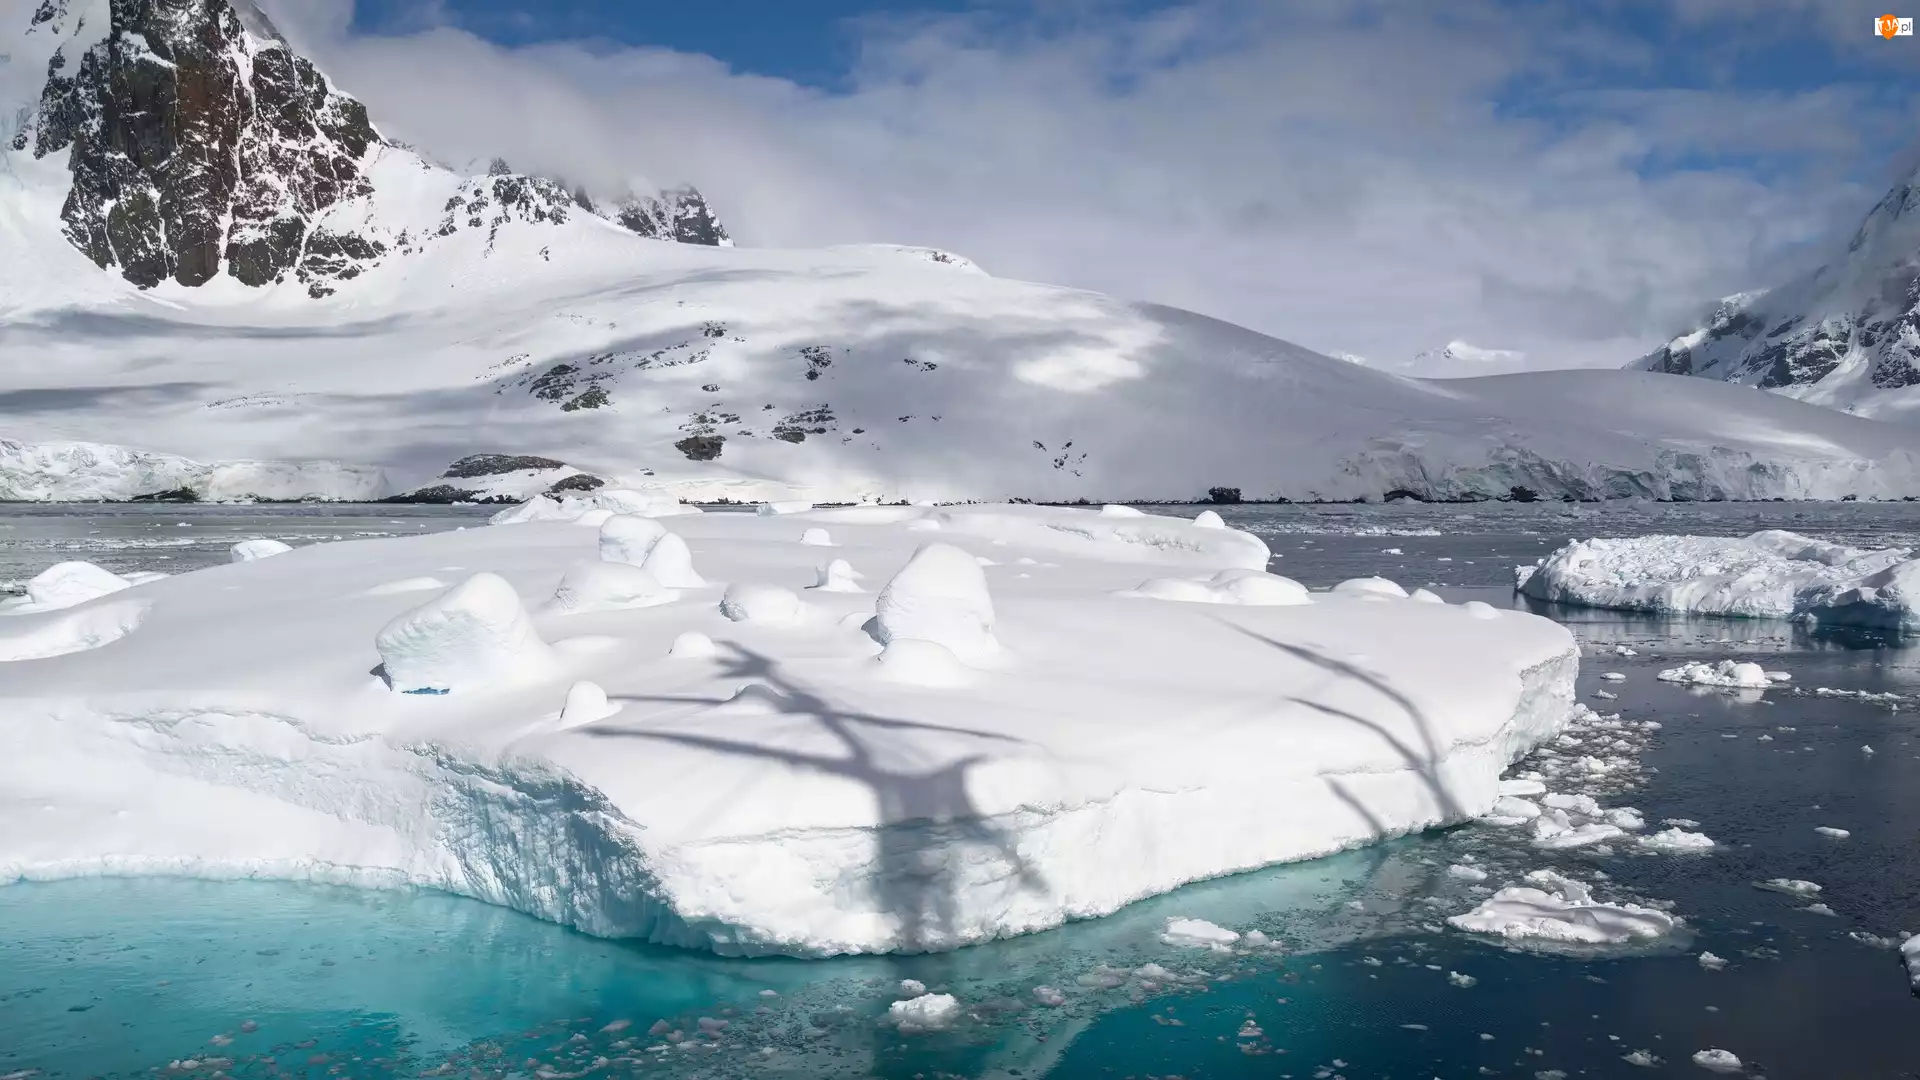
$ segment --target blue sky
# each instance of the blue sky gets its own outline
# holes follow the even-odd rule
[[[460,168],[493,156],[610,193],[679,181],[699,184],[742,243],[785,246],[859,242],[921,243],[957,249],[995,272],[1185,306],[1306,344],[1397,368],[1454,340],[1523,357],[1526,367],[1622,364],[1680,330],[1714,296],[1770,284],[1819,260],[1896,178],[1896,165],[1920,165],[1920,38],[1879,41],[1869,31],[1885,0],[1590,0],[1579,5],[1518,0],[915,0],[688,0],[261,0],[390,131]]]

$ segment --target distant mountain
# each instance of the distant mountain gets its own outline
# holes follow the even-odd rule
[[[1637,369],[1747,384],[1853,413],[1907,422],[1920,422],[1920,323],[1920,174],[1920,170],[1895,186],[1866,217],[1844,249],[1816,270],[1777,288],[1727,297],[1707,313],[1699,326],[1631,365]]]
[[[374,118],[289,47],[246,0],[48,0],[0,36],[1,88],[30,84],[27,99],[0,103],[0,498],[499,498],[593,484],[646,488],[694,499],[900,499],[1812,498],[1920,496],[1920,430],[1853,418],[1735,385],[1635,372],[1551,372],[1443,380],[1403,378],[1187,312],[994,276],[951,251],[882,245],[811,250],[732,249],[710,207],[694,190],[599,193],[497,163],[478,176],[447,169],[381,136]],[[1480,369],[1499,353],[1456,343],[1434,357]]]
[[[72,181],[60,211],[66,237],[93,262],[144,288],[169,280],[185,286],[201,286],[223,273],[250,287],[296,279],[316,298],[394,253],[408,253],[463,227],[495,229],[505,219],[559,222],[581,205],[552,181],[500,171],[466,181],[442,205],[442,220],[430,228],[393,227],[418,181],[392,173],[435,168],[406,149],[382,140],[361,103],[335,90],[311,62],[295,53],[251,0],[42,0],[14,57],[46,55],[45,88],[7,140],[11,150],[41,159],[63,155]],[[652,195],[635,195],[606,216],[645,236],[708,245],[728,243],[725,231],[697,191],[689,187]]]

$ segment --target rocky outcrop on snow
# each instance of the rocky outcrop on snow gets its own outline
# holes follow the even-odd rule
[[[94,263],[145,289],[166,281],[197,287],[224,273],[251,287],[296,280],[320,298],[395,249],[410,251],[431,237],[379,226],[369,208],[341,213],[346,203],[381,201],[373,167],[382,149],[401,149],[383,142],[361,102],[337,91],[310,61],[294,52],[252,0],[42,0],[26,35],[51,50],[44,90],[6,145],[39,160],[64,154],[73,183],[61,211],[67,238]],[[514,172],[498,160],[488,175],[467,181],[445,204],[435,237],[465,228],[486,229],[490,245],[504,225],[562,223],[578,204],[560,183]],[[644,236],[712,246],[732,243],[703,197],[689,186],[650,196],[634,196],[605,216]]]
[[[604,480],[558,460],[538,456],[487,453],[470,455],[452,463],[435,482],[385,498],[385,502],[445,504],[461,503],[518,504],[541,495],[593,491],[606,485]]]
[[[1889,419],[1920,419],[1920,392],[1902,392],[1920,384],[1920,171],[1895,186],[1867,216],[1842,253],[1808,275],[1771,290],[1739,294],[1722,300],[1699,326],[1631,365],[1643,370],[1724,380],[1778,391],[1813,402]]]

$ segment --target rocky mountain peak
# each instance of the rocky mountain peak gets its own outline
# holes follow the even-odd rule
[[[253,0],[41,0],[26,31],[52,47],[43,91],[7,146],[42,159],[63,153],[73,182],[60,212],[65,236],[94,262],[144,289],[168,280],[195,287],[224,274],[252,287],[295,279],[319,297],[387,255],[469,227],[488,229],[489,244],[508,223],[560,224],[581,207],[648,237],[698,244],[730,244],[725,231],[700,193],[690,187],[630,199],[605,212],[578,206],[573,196],[552,181],[518,174],[497,158],[485,175],[458,184],[436,232],[430,222],[413,231],[376,226],[374,212],[335,212],[362,199],[377,200],[372,166],[385,144],[360,102],[334,88],[312,62],[294,52]]]

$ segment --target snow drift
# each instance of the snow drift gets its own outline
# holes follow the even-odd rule
[[[711,581],[647,606],[537,605],[596,561],[629,578],[640,568],[603,559],[599,533],[563,520],[316,546],[123,588],[56,612],[0,615],[0,635],[94,612],[120,636],[100,648],[5,663],[0,710],[0,881],[94,874],[170,873],[434,887],[508,906],[585,930],[737,954],[943,950],[1101,914],[1197,879],[1298,859],[1488,812],[1507,764],[1560,731],[1570,711],[1578,653],[1567,630],[1534,615],[1331,593],[1288,605],[1189,604],[1122,594],[1146,576],[1204,578],[1243,560],[1252,537],[1171,518],[1129,518],[1151,546],[1102,530],[1097,512],[1029,507],[864,508],[781,515],[708,514],[673,518],[673,533]],[[840,553],[886,585],[879,594],[804,588],[819,579],[818,549],[795,540],[804,527],[830,529]],[[441,592],[435,575],[455,566],[466,579]]]

